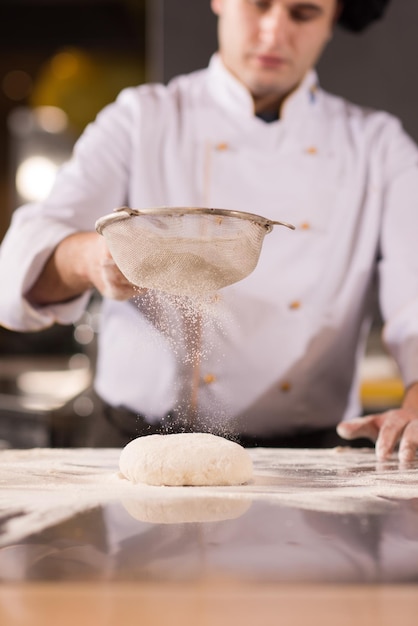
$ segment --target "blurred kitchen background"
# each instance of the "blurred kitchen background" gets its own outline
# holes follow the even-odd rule
[[[216,23],[208,0],[0,0],[0,242],[5,233],[15,208],[25,202],[41,198],[47,194],[59,165],[68,158],[75,140],[102,107],[111,102],[123,87],[150,81],[167,82],[172,76],[205,66],[211,53],[216,50]],[[89,391],[95,364],[95,349],[100,307],[99,297],[93,297],[89,309],[77,324],[68,327],[56,326],[40,333],[21,334],[0,327],[0,447],[66,446],[73,444],[72,435],[96,409]],[[319,64],[319,74],[323,86],[360,104],[387,110],[401,118],[407,131],[418,141],[418,78],[416,69],[418,9],[418,0],[392,0],[386,18],[359,36],[337,29],[331,46]],[[377,312],[362,373],[362,398],[365,412],[398,405],[403,389],[396,368],[380,343],[381,322]]]

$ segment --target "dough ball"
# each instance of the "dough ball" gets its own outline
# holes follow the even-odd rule
[[[121,472],[126,478],[134,483],[143,483],[151,485],[184,486],[211,486],[234,485],[242,484],[250,481],[253,475],[253,467],[250,455],[241,445],[221,437],[206,433],[179,433],[181,434],[151,435],[137,438],[126,445],[120,454],[119,467]]]
[[[216,522],[235,519],[241,516],[248,511],[251,505],[251,500],[236,498],[218,498],[214,497],[194,498],[174,498],[144,498],[132,500],[126,500],[122,502],[123,506],[134,519],[148,523],[161,524]]]

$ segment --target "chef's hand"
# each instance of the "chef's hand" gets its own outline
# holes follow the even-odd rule
[[[120,301],[127,300],[138,294],[140,290],[127,280],[117,266],[107,246],[106,241],[103,236],[99,236],[93,243],[90,268],[88,266],[88,275],[93,286],[105,297]]]
[[[337,427],[337,432],[342,438],[350,440],[365,437],[375,442],[376,455],[379,460],[386,460],[393,452],[399,443],[398,457],[401,462],[409,462],[415,459],[418,448],[418,382],[410,386],[407,390],[401,408],[388,411],[340,423]]]
[[[128,300],[141,292],[125,278],[116,265],[108,249],[105,239],[97,233],[91,232],[80,232],[67,237],[59,243],[49,258],[37,280],[27,293],[26,297],[31,304],[38,306],[65,302],[75,298],[90,289],[95,288],[105,297],[118,300]]]

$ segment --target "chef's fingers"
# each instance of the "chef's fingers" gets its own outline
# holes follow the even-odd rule
[[[415,459],[416,453],[418,449],[418,420],[415,413],[404,409],[398,409],[375,415],[362,418],[358,418],[338,424],[337,428],[337,432],[341,437],[349,440],[364,437],[376,442],[376,456],[381,461],[387,459],[399,443],[399,460],[402,462],[409,462]]]
[[[351,440],[364,437],[374,442],[377,438],[379,433],[379,425],[377,421],[377,416],[371,416],[367,417],[355,418],[346,422],[340,422],[337,426],[337,434],[344,439]]]
[[[409,412],[401,410],[392,410],[384,414],[384,419],[381,425],[376,443],[376,455],[379,460],[385,460],[392,453],[399,442],[406,427],[409,421]]]
[[[408,463],[415,460],[418,447],[418,419],[414,419],[408,423],[404,430],[400,441],[399,450],[398,456],[401,463]]]
[[[121,272],[115,263],[112,259],[107,259],[101,261],[101,276],[98,287],[102,295],[109,298],[122,301],[136,297],[143,294],[148,290],[145,288],[140,288],[132,284]]]
[[[102,259],[100,264],[101,268],[102,295],[115,300],[124,300],[132,298],[135,294],[134,287],[120,271],[115,263],[112,259]]]

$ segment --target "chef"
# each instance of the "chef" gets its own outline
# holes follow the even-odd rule
[[[351,441],[362,436],[376,442],[377,457],[385,458],[398,447],[401,460],[414,459],[418,445],[418,150],[397,119],[384,112],[365,110],[321,89],[315,67],[337,24],[358,32],[383,15],[388,0],[210,0],[218,21],[219,51],[211,58],[208,68],[173,80],[166,86],[156,84],[124,89],[115,102],[105,108],[79,139],[72,158],[62,169],[47,200],[17,209],[0,250],[0,324],[19,331],[37,331],[55,323],[72,324],[81,317],[94,290],[103,296],[95,387],[105,409],[91,420],[86,444],[98,446],[119,446],[139,435],[193,428],[233,436],[245,444],[308,447],[335,445],[339,435]],[[245,211],[293,223],[296,230],[276,229],[265,238],[258,266],[250,276],[213,294],[213,312],[190,333],[195,320],[163,294],[137,290],[122,276],[94,225],[97,219],[123,204],[136,208],[166,206],[204,206]],[[360,418],[358,370],[372,316],[371,285],[378,276],[384,340],[401,371],[406,390],[402,408]],[[191,334],[196,354],[186,359]]]

